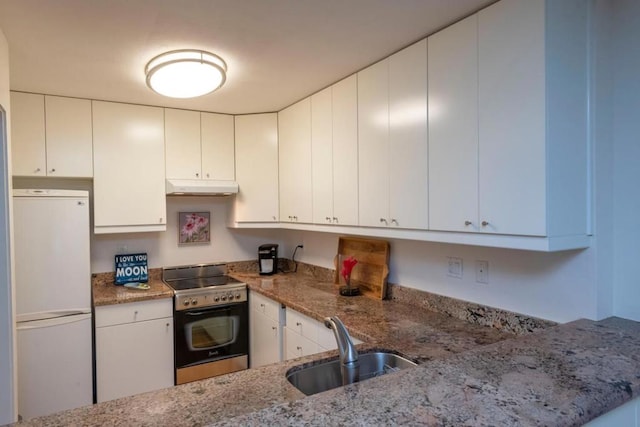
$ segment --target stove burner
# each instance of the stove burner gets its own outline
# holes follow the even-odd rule
[[[221,286],[229,284],[236,284],[240,282],[228,276],[224,275],[225,276],[218,276],[195,278],[174,280],[166,282],[172,288],[177,291],[191,289],[205,288],[212,287]]]

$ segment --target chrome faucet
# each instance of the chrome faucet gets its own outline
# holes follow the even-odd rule
[[[341,364],[346,367],[354,367],[358,365],[358,353],[353,343],[345,326],[337,316],[327,317],[324,319],[324,323],[327,328],[332,329],[337,341]]]

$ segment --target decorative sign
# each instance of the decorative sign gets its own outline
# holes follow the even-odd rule
[[[124,285],[125,283],[138,282],[148,282],[148,276],[147,253],[141,253],[137,254],[131,254],[115,255],[115,285]]]

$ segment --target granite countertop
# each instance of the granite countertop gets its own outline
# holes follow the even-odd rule
[[[161,269],[151,269],[149,272],[149,279],[147,283],[151,288],[147,290],[142,290],[132,289],[114,284],[115,276],[114,272],[108,273],[100,273],[92,275],[92,281],[93,303],[95,307],[100,306],[142,301],[156,299],[169,298],[173,298],[173,290],[163,283],[161,279]]]
[[[418,367],[307,397],[286,382],[285,374],[289,368],[335,357],[335,351],[217,377],[34,419],[19,425],[41,426],[92,425],[188,426],[207,425],[400,425],[486,426],[493,425],[517,426],[542,425],[552,426],[579,425],[629,400],[640,392],[640,323],[614,318],[598,322],[582,320],[541,330],[532,334],[517,336],[392,301],[339,297],[333,284],[298,275],[262,277],[256,274],[233,274],[247,282],[250,288],[316,319],[337,314],[355,336],[366,341],[357,348],[362,352],[377,348],[395,350],[421,363]]]
[[[272,276],[261,276],[256,273],[233,273],[234,277],[246,283],[251,291],[256,291],[299,312],[322,322],[324,317],[337,315],[347,327],[351,335],[363,341],[369,346],[395,351],[419,363],[468,350],[483,345],[513,337],[513,334],[502,332],[496,329],[473,324],[432,311],[416,309],[417,307],[386,300],[378,300],[363,296],[349,297],[339,296],[338,285],[303,275],[280,274]]]

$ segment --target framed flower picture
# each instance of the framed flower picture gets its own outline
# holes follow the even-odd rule
[[[178,243],[181,245],[210,243],[210,212],[179,212],[178,227]]]

